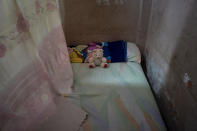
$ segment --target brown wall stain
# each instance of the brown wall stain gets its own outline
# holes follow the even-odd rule
[[[165,119],[170,130],[188,130],[190,131],[197,130],[197,96],[197,77],[197,53],[196,55],[197,45],[196,43],[197,39],[196,35],[197,33],[197,13],[196,15],[197,7],[197,1],[193,0],[152,0],[151,16],[150,19],[148,32],[145,51],[146,64],[148,77],[153,89],[155,94],[162,113]],[[191,78],[186,81],[184,79],[186,73]]]

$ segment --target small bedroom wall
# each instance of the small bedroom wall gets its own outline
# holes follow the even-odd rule
[[[141,0],[59,0],[62,17],[63,24],[67,42],[68,44],[77,43],[85,44],[90,42],[97,41],[106,41],[121,40],[121,39],[133,42],[137,41],[136,40],[138,23],[140,12]]]
[[[86,44],[93,41],[104,41],[117,40],[121,39],[134,42],[139,46],[146,61],[147,75],[167,125],[172,130],[197,130],[197,111],[196,113],[197,105],[197,59],[197,53],[196,55],[197,46],[196,42],[197,26],[196,27],[197,19],[197,0],[108,0],[95,0],[59,0],[60,6],[60,10],[67,42],[68,43]]]
[[[146,58],[147,72],[149,80],[152,86],[162,113],[165,119],[170,130],[185,130],[192,131],[197,130],[197,64],[197,36],[196,38],[197,30],[197,0],[152,0],[152,6],[148,32],[145,52]]]

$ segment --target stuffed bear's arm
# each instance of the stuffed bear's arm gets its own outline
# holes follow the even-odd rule
[[[89,57],[89,63],[94,63],[94,60],[92,56],[90,59]]]
[[[107,61],[108,60],[104,57],[102,57],[102,63],[106,63]]]

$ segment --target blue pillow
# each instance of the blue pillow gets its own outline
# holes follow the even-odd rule
[[[121,41],[108,42],[108,48],[110,53],[111,59],[111,61],[112,63],[117,62],[126,62],[127,60],[127,43],[125,41],[121,40]]]

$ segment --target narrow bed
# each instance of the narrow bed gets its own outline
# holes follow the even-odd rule
[[[156,131],[161,130],[167,130],[161,116],[154,98],[149,85],[140,64],[141,59],[141,55],[136,45],[128,42],[127,45],[127,62],[117,63],[110,63],[108,68],[97,67],[93,69],[89,69],[88,63],[72,63],[72,66],[74,74],[74,90],[72,96],[66,98],[71,98],[70,100],[74,103],[79,106],[87,112],[88,116],[81,127],[80,131],[131,131],[135,130],[146,131],[152,130]]]
[[[74,79],[75,93],[79,96],[77,104],[81,106],[88,114],[88,118],[83,125],[81,129],[83,131],[89,130],[100,131],[120,131],[143,130],[165,130],[165,126],[163,122],[158,109],[150,88],[142,69],[140,64],[133,62],[128,62],[126,63],[111,63],[109,68],[105,69],[101,68],[89,69],[87,64],[81,63],[73,63],[72,65],[74,73]]]

